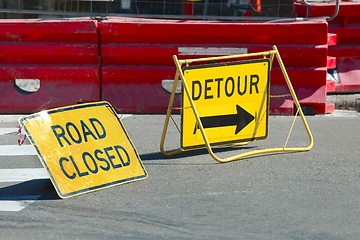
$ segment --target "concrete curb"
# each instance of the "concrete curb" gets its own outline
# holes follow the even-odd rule
[[[327,95],[327,102],[334,103],[335,103],[335,109],[340,110],[355,110],[359,112],[360,112],[360,93],[357,93],[353,94],[332,94]]]

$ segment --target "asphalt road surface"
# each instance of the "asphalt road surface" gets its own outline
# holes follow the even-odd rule
[[[307,116],[315,141],[314,148],[308,152],[280,154],[267,154],[229,163],[220,164],[213,160],[205,150],[197,150],[166,158],[158,151],[165,115],[130,115],[122,120],[149,174],[147,179],[113,187],[65,199],[59,198],[33,149],[28,142],[21,146],[17,146],[17,116],[0,115],[0,239],[186,239],[263,239],[280,240],[284,239],[339,240],[360,239],[360,112],[337,111],[332,114],[323,116]],[[217,148],[215,152],[220,156],[229,156],[246,151],[271,147],[282,147],[287,137],[293,117],[271,116],[269,123],[269,136],[267,140],[253,142],[246,146]],[[297,118],[287,146],[306,146],[308,141],[300,118]],[[166,149],[173,149],[179,146],[179,133],[171,123],[166,140]],[[174,116],[175,120],[179,121],[179,116]]]

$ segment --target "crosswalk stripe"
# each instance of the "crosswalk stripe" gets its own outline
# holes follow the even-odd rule
[[[21,116],[24,116],[22,115],[1,115],[0,119],[0,123],[6,123],[13,122],[17,124],[18,120]]]
[[[20,145],[22,146],[16,145],[0,145],[0,156],[27,156],[36,155],[36,154],[35,150],[32,145]]]
[[[17,212],[22,210],[32,203],[40,197],[40,195],[33,195],[29,196],[19,196],[14,199],[10,200],[5,199],[1,199],[1,196],[0,199],[0,212],[2,211],[13,212]]]
[[[11,182],[24,182],[36,179],[48,179],[49,177],[44,168],[25,168],[23,169],[0,169],[0,183]],[[12,196],[9,200],[9,197],[0,197],[0,212],[17,212],[22,210],[32,203],[40,197],[40,195],[36,195],[24,196],[20,195],[18,196]]]
[[[32,180],[37,179],[49,179],[49,175],[47,173],[44,168],[19,168],[17,169],[0,169],[0,183],[3,182],[23,182]]]
[[[0,128],[0,136],[3,135],[10,134],[14,134],[16,135],[18,131],[18,128]]]

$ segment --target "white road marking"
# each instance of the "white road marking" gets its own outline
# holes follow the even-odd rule
[[[120,119],[124,119],[132,116],[134,114],[118,114],[118,116]]]
[[[40,195],[33,195],[31,196],[17,196],[15,199],[11,200],[1,199],[1,196],[0,199],[0,212],[2,211],[17,212],[22,210],[30,204],[32,203],[40,197]]]
[[[40,169],[0,169],[0,182],[19,182],[26,181],[34,179],[44,178],[46,173],[44,169],[38,170]],[[39,195],[33,195],[29,196],[16,196],[8,197],[0,196],[0,212],[17,212],[22,210],[32,203],[41,196]],[[24,145],[20,146],[16,145],[0,145],[0,156],[32,155],[36,155],[35,151],[31,145]],[[18,124],[17,122],[20,116],[21,115],[2,115],[0,118],[0,123],[14,123],[14,127],[10,128],[0,128],[0,136],[9,135],[17,135],[18,128],[16,127]],[[48,176],[45,177],[49,178]]]
[[[18,125],[18,120],[21,116],[22,117],[27,115],[1,115],[0,118],[0,123],[8,123],[12,122],[15,124],[13,125]],[[118,114],[119,117],[123,119],[124,118],[126,118],[131,116],[134,114]]]
[[[18,131],[18,128],[0,128],[0,136],[3,135],[8,135],[6,134],[12,135],[16,135]]]
[[[21,117],[28,116],[26,115],[1,115],[0,118],[0,123],[7,123],[12,122],[16,125],[18,125],[18,119]],[[134,114],[119,114],[117,115],[121,118],[126,118],[131,116]]]
[[[3,182],[23,182],[32,180],[37,179],[49,179],[49,176],[44,168],[22,168],[18,169],[0,169],[0,183]]]
[[[0,119],[0,123],[4,123],[7,122],[5,123],[14,122],[16,125],[17,123],[19,118],[23,116],[24,115],[1,115]]]
[[[36,155],[36,153],[34,147],[31,145],[20,145],[22,146],[16,145],[0,145],[0,156],[27,156]]]
[[[22,169],[0,169],[0,183],[11,182],[23,182],[32,180],[37,179],[48,179],[49,177],[44,168],[24,168]],[[0,196],[0,212],[3,211],[17,212],[22,210],[32,203],[40,197],[40,195],[36,195],[24,196],[18,195],[20,196],[4,197]]]

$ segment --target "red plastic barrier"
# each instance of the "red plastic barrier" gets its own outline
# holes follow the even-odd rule
[[[333,76],[333,80],[335,81],[335,92],[360,92],[360,68],[359,70],[360,62],[360,4],[352,1],[341,1],[340,4],[339,12],[335,19],[329,22],[329,32],[337,35],[337,41],[336,45],[330,46],[328,55],[331,56],[336,57],[336,65]],[[333,4],[317,4],[309,6],[296,2],[294,6],[297,16],[308,17],[330,16],[334,13],[335,5]]]
[[[327,57],[328,46],[327,23],[323,21],[317,21],[265,23],[242,23],[138,19],[113,18],[100,22],[83,19],[48,21],[31,20],[25,21],[0,21],[0,93],[2,97],[0,101],[0,113],[28,113],[59,106],[89,101],[108,100],[121,112],[150,113],[165,113],[169,99],[169,93],[162,88],[162,80],[174,79],[175,68],[171,55],[178,55],[180,59],[231,54],[257,52],[271,49],[273,45],[277,45],[298,96],[308,113],[319,114],[333,111],[333,105],[326,103],[326,94],[327,90],[326,69],[333,64],[333,59]],[[271,112],[277,114],[294,114],[294,106],[279,68],[275,60],[271,76]],[[40,88],[33,91],[24,92],[18,84],[18,80],[24,82],[40,81]],[[180,106],[180,97],[176,96],[175,106]]]
[[[270,23],[238,23],[162,20],[148,20],[112,18],[100,23],[102,63],[102,98],[109,101],[123,112],[132,112],[165,113],[169,99],[169,94],[162,89],[161,84],[162,80],[174,78],[175,70],[172,55],[177,55],[180,59],[222,55],[223,51],[230,51],[229,54],[241,53],[245,51],[249,53],[272,49],[273,44],[277,45],[301,103],[308,109],[308,113],[319,114],[333,111],[334,106],[326,103],[326,72],[329,62],[327,58],[328,42],[327,22],[317,21]],[[270,108],[272,113],[279,114],[294,114],[294,103],[286,97],[289,92],[285,86],[285,82],[278,67],[275,62],[271,80],[271,94],[286,96],[272,99]],[[178,95],[174,106],[179,106],[181,102]],[[199,48],[202,53],[197,52]]]
[[[14,21],[0,21],[0,113],[29,113],[45,109],[82,102],[99,100],[100,92],[98,49],[98,38],[96,22],[89,20],[72,20],[44,21],[36,20]],[[25,81],[25,85],[32,80],[40,80],[40,88],[36,91],[25,92],[15,83],[19,80]]]

